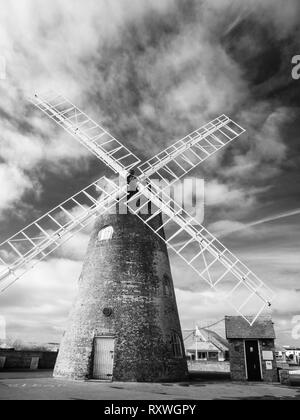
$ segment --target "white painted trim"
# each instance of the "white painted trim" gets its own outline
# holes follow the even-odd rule
[[[261,351],[262,345],[260,348],[260,340],[256,340],[258,341],[258,349],[259,355],[260,365],[261,377],[261,381],[264,381],[264,378],[262,366],[262,356]]]
[[[96,335],[95,334],[94,339],[102,338],[109,339],[107,338],[112,338],[116,339],[116,335],[114,334],[110,335]]]
[[[98,242],[105,242],[109,241],[113,238],[114,232],[114,228],[111,226],[106,226],[99,231],[98,236]]]
[[[248,382],[248,370],[247,363],[246,348],[246,340],[243,340],[244,348],[244,357],[245,367],[246,379]]]

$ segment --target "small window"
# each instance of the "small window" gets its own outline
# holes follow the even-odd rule
[[[218,361],[218,353],[216,352],[209,352],[208,354],[208,358],[209,360],[213,360]]]
[[[207,353],[205,352],[198,352],[198,360],[207,360]]]
[[[171,343],[173,356],[176,358],[182,358],[183,356],[183,352],[182,343],[180,337],[177,333],[173,333]]]
[[[106,241],[111,240],[113,236],[114,230],[112,226],[108,226],[110,227],[106,227],[100,231],[98,235],[98,240],[101,241]]]

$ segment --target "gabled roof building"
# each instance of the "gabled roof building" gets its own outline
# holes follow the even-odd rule
[[[229,346],[227,341],[215,332],[207,329],[201,329],[196,328],[195,333],[185,344],[186,350],[186,354],[189,359],[193,361],[223,361],[228,360],[229,353]]]

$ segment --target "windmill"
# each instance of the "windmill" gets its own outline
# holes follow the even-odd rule
[[[98,373],[101,380],[110,377],[119,380],[147,380],[180,379],[186,375],[186,363],[184,359],[182,338],[167,250],[172,250],[194,273],[231,304],[251,326],[265,309],[271,305],[273,293],[260,279],[171,197],[169,188],[177,183],[200,164],[238,138],[245,132],[243,128],[224,114],[180,140],[143,164],[134,154],[64,96],[52,93],[32,98],[32,103],[76,139],[125,181],[122,186],[104,177],[93,183],[0,245],[0,291],[3,292],[39,262],[45,259],[78,232],[84,229],[97,218],[79,285],[80,292],[71,314],[71,322],[62,343],[56,369],[56,376],[83,378],[90,376],[91,366],[97,371],[95,356],[108,371]],[[145,265],[133,275],[134,265],[147,254],[147,242],[152,243],[149,270],[154,270],[152,277],[148,275]],[[129,172],[136,168],[136,189],[133,195],[128,196],[128,186],[126,182]],[[113,220],[107,213],[122,203],[130,212]],[[131,270],[128,276],[122,277],[127,259],[131,261]],[[163,289],[168,296],[168,304],[155,294]],[[125,261],[117,259],[120,246],[126,254]],[[108,270],[100,282],[94,271]],[[111,248],[107,241],[113,237],[115,228],[119,231]],[[111,267],[116,267],[116,259],[123,268],[116,274]],[[128,237],[133,237],[125,252],[124,240]],[[152,285],[154,280],[165,284],[157,284],[155,293]],[[102,336],[102,340],[94,342],[96,336]],[[133,338],[140,335],[144,337],[138,341]],[[140,358],[141,354],[147,355],[146,360]],[[115,276],[122,280],[115,283]],[[157,179],[162,181],[158,186]]]

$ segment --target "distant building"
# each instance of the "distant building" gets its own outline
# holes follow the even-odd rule
[[[280,346],[277,345],[275,349],[275,353],[277,362],[281,362],[285,363],[287,362],[286,349],[284,347]]]
[[[13,349],[0,349],[0,370],[7,370],[12,369],[17,370],[21,369],[32,370],[42,369],[53,370],[57,356],[57,352],[53,352],[38,350],[25,350],[17,351]]]
[[[229,346],[226,340],[216,333],[210,330],[206,329],[201,329],[196,328],[195,332],[189,341],[185,342],[186,353],[187,359],[191,361],[210,361],[214,362],[216,361],[223,362],[229,360]]]
[[[284,347],[277,345],[275,349],[275,354],[276,358],[277,366],[279,369],[288,369],[289,367],[289,366],[286,354],[286,350]]]
[[[300,348],[298,347],[283,346],[286,352],[286,358],[288,363],[292,365],[300,365]]]
[[[0,370],[13,369],[28,369],[32,370],[43,369],[53,369],[56,361],[59,345],[60,344],[54,343],[41,344],[33,343],[25,343],[16,341],[12,346],[4,345],[0,347]]]
[[[54,352],[58,352],[59,350],[60,344],[58,343],[48,343],[43,346],[49,351]]]
[[[270,316],[262,316],[258,318],[252,327],[243,317],[226,317],[225,322],[226,332],[226,336],[229,342],[230,350],[230,367],[232,380],[239,381],[254,381],[277,382],[278,378],[275,345],[275,334],[273,322]]]

